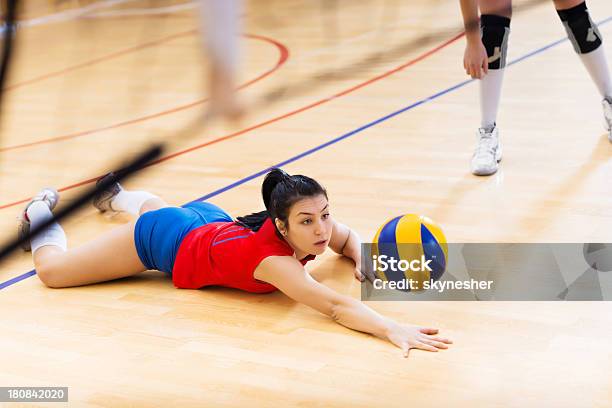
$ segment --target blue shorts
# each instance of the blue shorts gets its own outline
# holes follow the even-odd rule
[[[181,207],[168,207],[148,212],[139,217],[135,225],[134,238],[136,248],[139,258],[146,268],[162,271],[171,274],[179,246],[186,235],[193,230],[197,228],[212,222],[233,222],[232,217],[221,208],[213,204],[205,202],[197,202],[187,204]]]

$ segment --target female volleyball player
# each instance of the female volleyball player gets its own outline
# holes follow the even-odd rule
[[[502,157],[502,150],[496,121],[506,60],[507,48],[512,10],[512,0],[460,0],[466,31],[467,43],[464,58],[464,67],[467,74],[480,80],[481,127],[477,131],[478,142],[471,162],[471,170],[473,174],[482,176],[494,174]],[[556,9],[575,51],[579,56],[599,91],[602,98],[605,124],[610,142],[612,142],[612,84],[600,33],[590,17],[584,0],[554,0]],[[479,30],[478,19],[478,7],[481,12]]]
[[[170,274],[176,287],[195,289],[210,285],[220,285],[258,293],[280,290],[290,297],[332,317],[336,322],[352,329],[373,334],[389,341],[403,350],[405,357],[412,347],[435,352],[446,347],[452,341],[436,336],[438,329],[402,325],[380,315],[361,302],[332,290],[314,280],[304,269],[304,265],[329,247],[336,252],[352,259],[355,263],[355,277],[363,279],[360,269],[361,243],[356,233],[331,218],[326,190],[316,181],[303,175],[290,175],[279,169],[274,169],[266,175],[261,189],[266,210],[233,220],[224,210],[210,203],[198,202],[179,207],[170,206],[158,197],[144,191],[127,191],[118,184],[96,196],[93,205],[101,211],[123,211],[139,216],[135,221],[117,228],[82,246],[68,250],[64,230],[56,222],[32,239],[30,244],[37,273],[42,282],[52,288],[70,287],[111,280],[137,274],[149,269],[156,269]],[[54,189],[43,189],[25,208],[20,226],[22,234],[50,219],[60,196]]]

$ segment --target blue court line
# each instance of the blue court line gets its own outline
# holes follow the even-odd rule
[[[263,175],[275,167],[281,167],[291,163],[350,137],[372,127],[410,110],[439,98],[449,93],[459,89],[475,81],[474,79],[468,79],[448,88],[418,101],[410,105],[380,118],[345,134],[335,138],[281,162],[253,174],[189,202],[189,204],[209,199],[234,188]],[[563,43],[569,40],[566,36],[564,38],[550,43],[511,61],[507,66],[512,66],[529,58],[542,53]],[[35,269],[0,284],[0,290],[36,274]],[[612,21],[612,16],[598,22],[598,26],[604,25]]]
[[[189,202],[192,203],[206,200],[263,175],[275,167],[281,167],[288,164],[310,155],[316,152],[350,137],[365,130],[405,112],[438,98],[448,93],[458,89],[474,81],[473,78],[462,82],[401,109],[378,119],[343,135],[315,147],[274,165],[251,175],[235,182],[229,185]]]
[[[1,283],[0,284],[0,290],[5,288],[9,286],[27,278],[36,274],[36,270],[31,270],[31,271],[11,279],[5,282]]]
[[[284,161],[246,177],[220,189],[219,189],[190,202],[191,203],[209,199],[265,174],[274,167],[281,167],[307,156],[350,137],[367,129],[403,113],[411,110],[419,106],[434,100],[444,95],[459,89],[477,80],[474,79],[468,79],[444,90],[416,102],[406,107],[391,113],[352,131],[306,151]],[[565,38],[558,40],[524,55],[508,63],[507,66],[511,66],[550,49],[567,41],[567,36]],[[612,21],[612,16],[611,16],[597,23],[598,26],[606,24]]]

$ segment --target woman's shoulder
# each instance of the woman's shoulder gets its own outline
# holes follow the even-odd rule
[[[289,271],[299,269],[303,271],[304,267],[295,257],[288,255],[273,255],[262,258],[255,268],[253,274],[254,278],[266,281],[278,274],[285,274]]]

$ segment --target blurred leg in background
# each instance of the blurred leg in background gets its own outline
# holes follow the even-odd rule
[[[240,45],[241,25],[240,20],[243,8],[242,0],[200,0],[200,18],[201,30],[204,40],[205,54],[209,61],[208,86],[210,101],[209,116],[220,116],[232,119],[238,119],[243,113],[243,108],[238,101],[236,93],[238,67],[240,56]]]

